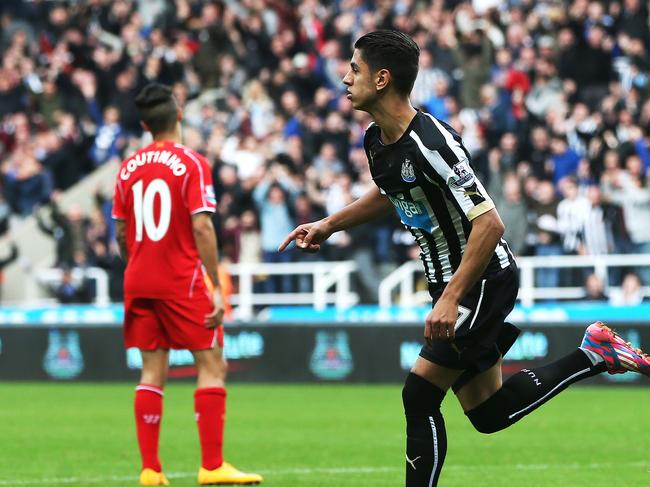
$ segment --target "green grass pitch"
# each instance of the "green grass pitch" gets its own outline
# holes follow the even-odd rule
[[[404,429],[399,386],[323,385],[235,385],[229,387],[226,458],[240,468],[263,473],[267,487],[354,487],[403,485],[404,453]],[[439,485],[466,487],[600,486],[607,487],[650,486],[650,389],[574,387],[507,431],[490,436],[477,434],[463,415],[454,397],[450,394],[444,404],[450,448]],[[132,416],[133,384],[31,384],[1,383],[0,388],[0,486],[136,486],[139,467]],[[166,387],[161,448],[163,463],[174,487],[194,486],[199,456],[197,433],[193,418],[193,385],[175,383]]]

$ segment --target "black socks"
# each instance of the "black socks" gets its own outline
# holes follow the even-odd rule
[[[440,409],[445,392],[416,374],[410,373],[407,377],[402,393],[407,425],[406,472],[406,487],[436,486],[447,451],[447,443],[445,425]]]
[[[545,366],[533,369],[524,369],[512,376],[504,382],[502,388],[487,400],[466,414],[476,429],[483,433],[491,433],[502,430],[513,424],[564,390],[570,385],[576,382],[606,371],[604,362],[594,364],[584,351],[578,349],[567,356]]]

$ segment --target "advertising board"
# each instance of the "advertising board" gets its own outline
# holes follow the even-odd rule
[[[253,324],[226,327],[225,354],[229,364],[229,382],[401,382],[417,357],[422,343],[422,325],[390,324],[375,324],[368,325],[330,324],[297,325],[293,324]],[[119,326],[48,326],[20,326],[0,327],[0,380],[77,380],[90,381],[137,380],[141,366],[140,353],[135,349],[125,350],[122,345],[122,332]],[[574,350],[580,342],[584,328],[570,325],[538,324],[525,326],[518,340],[506,357],[503,368],[506,374],[552,361]],[[193,378],[195,374],[191,352],[182,350],[170,351],[170,379]],[[616,327],[622,336],[636,346],[650,346],[650,326],[640,323]],[[649,383],[636,374],[612,376],[605,374],[593,379],[592,383],[610,384],[614,383],[637,384]]]

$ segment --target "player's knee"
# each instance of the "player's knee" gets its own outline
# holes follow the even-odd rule
[[[167,376],[166,371],[143,371],[140,380],[140,384],[146,384],[162,388],[166,381]]]
[[[140,384],[147,384],[162,388],[166,381],[167,377],[168,367],[162,364],[155,364],[150,363],[146,364],[143,364],[143,368],[141,373]]]
[[[482,416],[473,415],[471,410],[466,415],[476,430],[481,433],[486,434],[491,434],[501,430],[503,428],[497,428],[489,419]]]
[[[197,361],[197,372],[200,377],[212,381],[225,381],[228,367],[226,360],[221,357],[211,360]]]
[[[485,434],[492,434],[508,427],[513,422],[508,418],[507,409],[500,399],[498,392],[489,399],[485,401],[475,408],[470,410],[465,413],[467,417],[478,432]]]
[[[402,396],[405,414],[409,415],[414,414],[428,414],[435,409],[439,409],[440,405],[445,394],[443,390],[430,383],[425,379],[411,372],[407,377],[402,392]]]

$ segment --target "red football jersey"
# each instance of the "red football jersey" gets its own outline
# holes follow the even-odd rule
[[[199,292],[206,292],[199,254],[194,240],[191,215],[201,212],[215,212],[216,203],[210,167],[204,157],[182,145],[166,141],[152,143],[123,162],[118,173],[114,192],[113,218],[125,221],[126,240],[129,259],[125,274],[124,290],[127,297],[160,298],[188,298]]]

